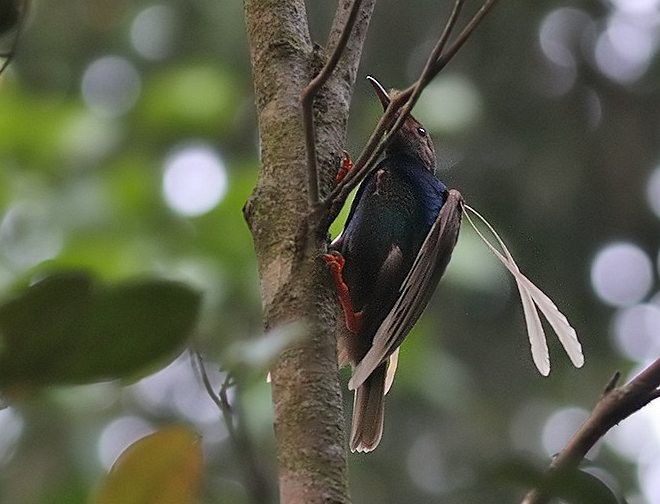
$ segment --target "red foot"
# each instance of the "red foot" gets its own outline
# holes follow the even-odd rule
[[[355,312],[352,302],[350,298],[349,289],[343,278],[343,270],[345,263],[345,259],[340,253],[336,251],[322,256],[329,268],[332,275],[344,314],[346,326],[351,333],[359,333],[362,323],[362,312]]]
[[[341,163],[340,167],[336,176],[336,183],[340,183],[353,168],[353,164],[347,151],[343,151],[344,156]]]

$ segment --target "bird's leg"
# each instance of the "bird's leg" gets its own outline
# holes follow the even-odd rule
[[[346,325],[349,331],[353,333],[359,333],[362,323],[362,312],[355,312],[350,296],[349,289],[343,278],[343,270],[345,263],[345,259],[339,252],[333,251],[333,252],[322,256],[329,268],[333,278],[338,295],[344,314]]]
[[[341,163],[340,167],[336,176],[336,183],[340,183],[353,168],[353,163],[348,152],[347,151],[343,151],[344,156]]]

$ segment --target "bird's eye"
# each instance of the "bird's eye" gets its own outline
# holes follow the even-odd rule
[[[418,127],[417,130],[420,136],[425,137],[427,133],[425,129],[422,127]]]

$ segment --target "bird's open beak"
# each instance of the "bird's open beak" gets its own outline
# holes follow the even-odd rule
[[[371,83],[374,88],[377,95],[382,105],[384,110],[387,108],[391,100],[389,94],[385,89],[375,78],[371,76],[366,76],[367,80]]]

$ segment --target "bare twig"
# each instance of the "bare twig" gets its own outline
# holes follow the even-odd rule
[[[358,159],[354,171],[354,183],[346,182],[348,194],[367,173],[377,160],[405,120],[408,113],[412,110],[423,90],[432,79],[436,62],[444,49],[457,20],[465,0],[456,0],[451,13],[435,46],[430,55],[420,76],[416,82],[406,90],[395,95],[386,113],[390,113],[390,117],[396,115],[396,119],[390,128],[389,123],[391,119],[380,122],[378,126],[382,126],[383,132],[377,127],[374,133],[377,139],[382,138],[379,144],[374,145],[373,152],[365,149]],[[387,132],[383,138],[385,131]]]
[[[232,377],[231,373],[227,373],[219,391],[216,393],[209,379],[204,366],[203,358],[199,351],[195,351],[195,356],[197,360],[197,366],[203,384],[207,393],[211,399],[221,411],[229,433],[230,438],[235,438],[235,432],[233,420],[233,411],[227,395],[227,391],[233,384],[231,379]]]
[[[496,0],[486,0],[446,52],[443,52],[450,34],[460,13],[465,0],[456,0],[454,7],[445,27],[420,76],[414,84],[401,93],[409,97],[392,129],[396,132],[405,119],[405,115],[412,110],[423,90],[454,56],[476,29],[485,16],[492,8]]]
[[[609,381],[601,398],[595,406],[589,417],[569,441],[561,452],[552,462],[540,487],[528,492],[521,504],[546,504],[552,496],[548,489],[557,476],[575,469],[592,446],[608,432],[612,427],[660,396],[660,357],[626,385],[619,387],[615,386],[619,377],[618,373]]]
[[[452,11],[434,48],[429,56],[422,72],[414,84],[392,97],[390,104],[378,123],[361,154],[356,161],[353,170],[334,189],[322,203],[321,210],[327,212],[326,218],[320,223],[322,227],[327,226],[335,219],[349,194],[366,176],[371,170],[391,139],[397,131],[405,119],[405,115],[411,111],[425,87],[446,65],[464,44],[493,6],[496,0],[486,0],[446,51],[444,50],[465,0],[456,0]]]
[[[431,79],[435,77],[455,55],[473,33],[484,18],[492,9],[497,0],[486,0],[457,37],[450,47],[438,58],[432,70]]]
[[[342,31],[339,39],[326,63],[317,76],[313,78],[303,91],[301,98],[305,129],[307,160],[308,164],[309,202],[312,208],[319,202],[318,172],[316,156],[316,139],[313,114],[313,107],[314,99],[321,88],[330,77],[336,67],[347,44],[361,5],[362,0],[353,0],[350,12]]]
[[[246,491],[252,504],[261,504],[272,500],[273,494],[264,472],[259,463],[253,447],[244,425],[228,398],[228,390],[237,384],[232,374],[228,372],[218,392],[214,390],[206,372],[202,355],[198,350],[191,350],[193,357],[193,362],[200,376],[206,392],[221,412],[224,421],[226,425],[229,437],[235,455],[241,462],[244,473]]]
[[[433,73],[437,62],[442,55],[450,35],[455,25],[461,10],[464,4],[464,0],[456,0],[451,13],[435,46],[430,55],[420,76],[417,81],[404,92],[409,96],[408,100],[403,108],[399,118],[392,128],[396,132],[405,119],[405,114],[409,113],[413,108],[426,85],[430,82],[437,73]]]

